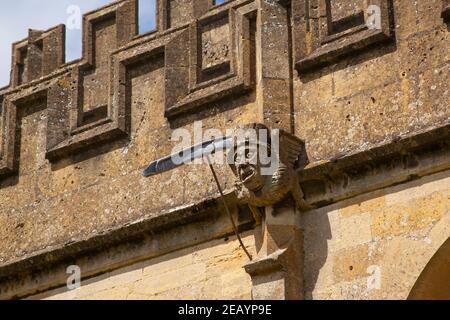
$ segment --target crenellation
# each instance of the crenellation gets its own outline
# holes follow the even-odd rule
[[[30,29],[28,38],[14,44],[13,47],[13,59],[11,84],[13,88],[48,75],[65,64],[65,25],[59,25],[45,31],[35,30]]]
[[[240,95],[251,90],[255,83],[255,75],[254,71],[255,59],[256,6],[250,1],[238,1],[211,11],[189,25],[188,33],[181,33],[179,37],[188,37],[189,68],[185,66],[186,62],[184,58],[175,60],[167,60],[176,63],[170,65],[171,70],[177,70],[181,73],[168,72],[166,81],[167,85],[166,93],[171,96],[173,92],[177,95],[166,98],[166,116],[170,118],[177,117],[182,114],[190,112],[194,109],[231,95]],[[178,54],[172,51],[170,45],[167,49],[167,56],[178,56]],[[179,51],[174,45],[173,50]]]
[[[47,89],[42,90],[36,90],[27,95],[22,95],[18,94],[8,98],[3,101],[2,116],[2,122],[3,134],[1,135],[2,139],[2,158],[0,164],[0,177],[12,175],[17,173],[19,169],[19,158],[20,142],[19,140],[21,127],[20,124],[20,115],[21,110],[37,104],[45,106],[47,105]]]
[[[4,106],[3,101],[4,103],[4,97],[1,92],[1,90],[0,89],[0,166],[4,166],[1,163],[2,163],[4,156],[4,152],[3,154],[4,148],[4,140],[3,138],[5,133],[4,132],[5,127],[3,117],[4,119]]]
[[[219,5],[216,5],[215,0],[159,0],[157,6],[158,7],[157,14],[157,29],[162,31],[181,27],[191,23],[209,12],[216,7],[227,7],[232,2],[241,0],[229,0]]]
[[[104,121],[112,112],[108,110],[109,96],[109,88],[111,72],[111,61],[110,57],[112,52],[119,47],[127,43],[137,32],[135,1],[120,1],[116,5],[107,7],[84,16],[84,27],[83,40],[84,42],[82,63],[74,68],[75,81],[78,83],[77,88],[73,93],[74,109],[72,119],[72,131],[76,132],[79,128],[96,121]],[[97,111],[96,117],[93,111]]]
[[[69,105],[64,116],[65,127],[69,134],[63,135],[55,129],[49,135],[56,133],[58,139],[53,138],[47,156],[51,158],[58,157],[95,143],[108,141],[127,134],[125,125],[119,124],[119,118],[120,110],[115,110],[111,102],[111,95],[112,77],[114,73],[111,55],[113,51],[129,42],[137,33],[137,20],[136,1],[132,0],[118,2],[87,14],[83,18],[83,57],[80,63],[74,66],[71,79]],[[54,123],[58,123],[57,119],[49,119]],[[61,112],[55,112],[60,116]],[[69,128],[66,127],[69,122]]]

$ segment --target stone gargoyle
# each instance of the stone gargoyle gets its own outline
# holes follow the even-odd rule
[[[236,192],[239,200],[248,204],[252,209],[257,208],[272,206],[284,199],[290,193],[300,209],[308,209],[296,173],[304,147],[303,141],[293,135],[282,130],[271,130],[263,124],[249,124],[236,129],[233,134],[233,146],[228,155],[228,163],[237,179],[236,184]]]

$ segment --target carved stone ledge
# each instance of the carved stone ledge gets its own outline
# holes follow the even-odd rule
[[[296,54],[296,69],[301,73],[333,63],[353,52],[362,50],[372,45],[395,39],[391,24],[392,18],[392,10],[389,0],[371,0],[367,2],[360,0],[309,0],[305,8],[303,2],[293,3],[294,21],[298,21],[294,25],[294,35],[299,43]],[[369,16],[369,8],[380,8],[380,20],[375,16],[378,12],[373,12],[370,18]],[[369,19],[380,22],[378,27],[369,27]],[[312,39],[307,44],[306,39]]]
[[[280,260],[282,255],[286,253],[286,249],[281,249],[267,256],[260,259],[253,260],[245,265],[244,267],[247,273],[253,277],[260,275],[262,275],[273,272],[282,271],[283,269],[283,265]]]
[[[288,249],[281,249],[261,259],[254,260],[245,265],[244,267],[247,273],[251,276],[253,285],[252,292],[252,298],[255,300],[297,300],[302,299],[303,295],[302,292],[303,288],[302,279],[295,276],[289,268],[288,264],[292,254]],[[297,263],[302,263],[302,260]]]

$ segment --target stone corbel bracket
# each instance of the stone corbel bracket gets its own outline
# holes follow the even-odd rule
[[[303,299],[304,294],[303,287],[304,253],[304,238],[301,221],[302,217],[294,202],[289,199],[287,199],[273,206],[265,207],[262,213],[262,218],[261,225],[255,229],[255,239],[257,254],[256,258],[252,261],[248,262],[244,267],[246,271],[252,278],[252,297],[256,300],[265,300],[269,299],[278,300],[296,300]]]
[[[297,1],[293,4],[294,26],[294,36],[297,42],[296,67],[299,73],[304,73],[337,61],[351,53],[362,50],[372,45],[386,42],[394,39],[392,24],[393,11],[389,0],[370,0],[356,4],[349,0],[309,0],[304,2]]]

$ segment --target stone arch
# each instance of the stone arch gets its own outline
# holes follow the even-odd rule
[[[424,268],[412,289],[408,297],[409,300],[450,300],[450,239],[449,237],[438,250]]]

